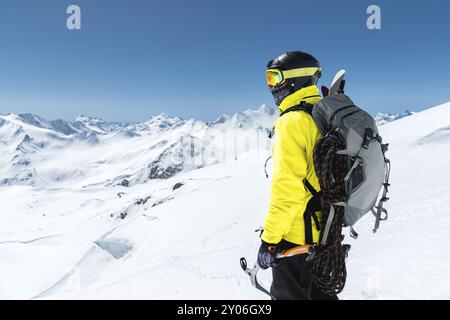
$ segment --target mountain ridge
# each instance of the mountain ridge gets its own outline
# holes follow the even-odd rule
[[[205,122],[193,119],[184,119],[162,113],[154,116],[143,122],[109,122],[96,117],[79,115],[70,121],[60,119],[48,120],[36,114],[24,113],[17,115],[10,113],[0,113],[0,144],[7,148],[0,158],[0,185],[27,184],[36,186],[40,184],[60,183],[72,178],[87,177],[89,172],[102,170],[94,165],[88,169],[81,163],[59,168],[63,165],[55,160],[62,157],[54,152],[71,153],[81,158],[83,154],[95,154],[94,147],[118,159],[125,157],[132,160],[128,166],[117,164],[117,169],[104,174],[99,181],[91,181],[85,185],[114,184],[128,186],[154,179],[166,179],[183,171],[190,170],[235,158],[253,148],[257,148],[269,154],[269,147],[271,143],[267,137],[278,117],[276,110],[262,104],[258,109],[253,110],[249,109],[238,112],[232,115],[223,115],[211,122]],[[379,113],[375,118],[380,126],[415,113],[409,111],[402,114]],[[119,159],[107,163],[120,163]],[[92,155],[85,160],[91,162]],[[48,164],[54,159],[53,167]],[[109,177],[103,176],[113,174]]]

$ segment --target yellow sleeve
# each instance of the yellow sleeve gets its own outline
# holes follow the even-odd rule
[[[307,174],[306,145],[306,139],[303,132],[306,128],[301,129],[302,123],[306,124],[303,118],[305,115],[301,112],[292,112],[283,116],[277,121],[275,130],[275,140],[272,153],[273,175],[271,190],[271,198],[269,207],[264,224],[264,231],[261,237],[263,241],[273,244],[280,242],[284,235],[288,233],[292,223],[296,215],[305,210],[306,205],[305,201],[306,195],[306,191],[304,187],[303,180]]]

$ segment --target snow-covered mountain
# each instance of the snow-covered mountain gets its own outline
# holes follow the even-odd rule
[[[0,143],[5,151],[0,157],[0,185],[26,184],[36,186],[46,186],[56,183],[72,183],[85,181],[87,185],[97,184],[110,185],[119,184],[128,186],[138,183],[144,183],[151,179],[166,179],[182,171],[195,169],[208,164],[224,161],[226,157],[235,157],[256,144],[264,148],[268,145],[265,134],[273,124],[276,116],[271,109],[263,106],[259,109],[240,112],[230,117],[224,116],[210,124],[194,120],[186,120],[161,114],[141,123],[127,123],[107,122],[100,119],[84,116],[79,116],[73,121],[55,120],[49,121],[37,115],[31,114],[8,114],[0,115]]]
[[[80,115],[72,121],[59,120],[47,120],[35,114],[0,114],[0,142],[5,151],[0,157],[0,185],[26,184],[36,186],[45,186],[56,183],[70,183],[86,181],[86,185],[117,185],[129,186],[139,183],[144,183],[152,179],[167,179],[183,171],[195,169],[205,165],[220,162],[227,158],[236,158],[238,154],[254,147],[267,149],[270,144],[265,137],[271,130],[277,116],[274,110],[263,105],[259,109],[242,111],[231,116],[224,115],[212,122],[206,123],[194,120],[186,120],[170,116],[163,113],[141,123],[127,123],[109,122],[96,118]],[[379,125],[413,114],[407,112],[399,115],[380,113],[375,117]],[[67,156],[71,154],[77,157]]]
[[[56,183],[85,183],[85,185],[117,185],[128,186],[154,179],[164,179],[169,178],[181,172],[198,168],[208,164],[217,163],[229,158],[236,158],[238,154],[254,147],[259,150],[268,148],[270,143],[265,137],[271,130],[277,116],[274,110],[263,105],[259,109],[242,111],[231,116],[224,115],[212,122],[204,122],[193,120],[186,120],[170,116],[163,113],[141,123],[129,123],[109,122],[96,118],[80,115],[72,121],[59,120],[47,120],[37,115],[28,113],[19,115],[9,114],[0,114],[0,143],[5,151],[0,157],[0,185],[26,184],[36,186],[47,186]],[[410,111],[403,114],[395,115],[381,112],[375,117],[379,125],[413,114]]]
[[[54,298],[227,299],[267,299],[264,295],[254,289],[238,264],[243,255],[252,263],[259,245],[258,233],[252,232],[261,225],[269,202],[270,179],[265,178],[263,164],[271,149],[266,133],[272,126],[276,116],[270,109],[263,107],[255,111],[246,111],[208,123],[160,115],[142,123],[116,124],[81,116],[74,121],[49,121],[33,115],[0,114],[0,204],[0,298],[50,299]],[[391,217],[372,235],[373,218],[368,214],[355,226],[360,235],[358,240],[348,239],[352,246],[348,262],[348,281],[341,299],[450,298],[450,247],[447,240],[450,209],[450,165],[450,102],[380,126],[382,140],[390,143],[389,157],[392,163],[390,200],[386,205]],[[260,273],[259,278],[267,288],[270,283],[270,271]]]
[[[378,126],[384,125],[385,124],[399,119],[405,117],[409,116],[414,114],[416,112],[412,112],[408,110],[404,112],[399,114],[395,114],[384,112],[380,112],[375,115],[374,118]]]

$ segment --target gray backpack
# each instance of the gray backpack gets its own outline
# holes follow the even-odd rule
[[[358,235],[352,227],[358,220],[368,212],[372,212],[376,219],[373,232],[377,231],[382,220],[387,220],[388,214],[383,205],[389,198],[386,197],[389,185],[390,161],[385,157],[385,153],[388,149],[388,144],[383,144],[375,122],[372,116],[354,104],[352,100],[344,94],[344,87],[343,73],[336,83],[331,88],[328,94],[315,105],[302,104],[285,110],[281,115],[293,111],[301,110],[311,114],[323,137],[327,138],[330,135],[337,136],[345,147],[335,153],[345,157],[348,168],[343,182],[345,190],[345,197],[341,201],[329,203],[330,208],[320,244],[326,244],[328,235],[335,214],[335,206],[344,207],[344,226],[350,226],[351,236],[356,239]],[[315,190],[305,178],[304,185],[314,196],[305,213],[305,231],[307,243],[312,243],[311,228],[309,224],[310,216],[316,221],[315,211],[322,207],[324,203],[321,193]],[[376,202],[383,187],[382,197]],[[314,166],[323,165],[315,163]],[[317,198],[322,198],[320,203]],[[324,186],[320,185],[324,191]]]
[[[388,144],[383,144],[375,122],[372,116],[354,104],[350,98],[342,93],[337,93],[327,96],[317,103],[312,110],[312,116],[323,136],[332,133],[339,135],[345,142],[346,148],[336,153],[348,156],[350,163],[350,168],[346,175],[344,181],[347,200],[336,203],[331,206],[344,206],[344,213],[345,225],[351,227],[363,216],[371,210],[376,219],[374,233],[378,228],[381,220],[387,220],[387,211],[383,206],[384,202],[388,200],[387,195],[389,183],[390,163],[385,154],[388,148]],[[377,199],[382,188],[384,188],[383,193],[377,205]],[[352,235],[357,236],[352,227]],[[327,233],[327,227],[324,232]]]

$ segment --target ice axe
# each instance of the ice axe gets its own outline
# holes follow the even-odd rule
[[[249,269],[246,260],[243,256],[240,260],[240,265],[243,270],[250,278],[251,284],[257,289],[271,297],[273,300],[277,300],[273,295],[258,282],[257,275],[258,272],[261,268],[257,262],[254,265],[251,269]],[[277,253],[276,258],[279,259],[290,257],[302,254],[308,254],[307,261],[310,261],[314,256],[315,251],[314,250],[314,246],[306,245],[301,246],[297,246],[293,248],[279,252]]]

